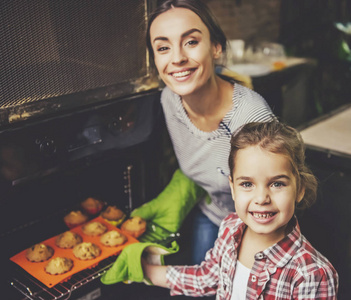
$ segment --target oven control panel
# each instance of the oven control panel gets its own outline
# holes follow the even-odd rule
[[[19,126],[0,132],[1,143],[0,148],[0,180],[11,181],[13,185],[30,178],[53,172],[74,161],[86,159],[96,154],[100,155],[109,150],[125,150],[147,140],[151,135],[159,109],[159,91],[140,95],[98,106],[87,108],[82,110]]]
[[[50,157],[54,156],[57,150],[57,147],[53,138],[45,136],[41,139],[36,139],[35,142],[39,146],[39,150],[42,155]]]

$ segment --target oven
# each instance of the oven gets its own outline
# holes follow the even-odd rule
[[[131,210],[154,196],[158,189],[158,152],[155,146],[160,144],[156,121],[160,113],[159,92],[151,92],[142,95],[121,99],[104,104],[46,119],[2,131],[0,135],[1,139],[0,151],[1,155],[1,211],[1,245],[7,245],[1,248],[2,266],[6,266],[6,275],[3,282],[30,299],[64,299],[81,286],[100,277],[117,257],[113,256],[101,262],[98,266],[75,275],[67,282],[48,288],[10,260],[12,256],[33,245],[68,230],[62,218],[69,212],[81,209],[80,204],[85,198],[92,197],[102,200],[107,205],[116,205],[128,215]]]
[[[92,266],[49,288],[9,259],[19,252],[68,230],[62,218],[69,212],[78,209],[81,201],[89,197],[99,198],[107,205],[116,205],[128,215],[132,209],[151,199],[161,190],[167,180],[161,173],[162,135],[165,127],[160,106],[160,85],[145,46],[145,31],[148,13],[155,6],[155,1],[139,0],[124,1],[114,0],[95,1],[91,0],[50,0],[28,1],[1,1],[0,35],[1,39],[0,70],[0,225],[1,293],[8,299],[111,299],[129,289],[128,294],[135,298],[133,285],[102,286],[99,279],[115,260],[116,254]],[[162,242],[166,244],[178,237],[170,234],[169,239],[159,241],[157,235],[145,236],[140,239]]]

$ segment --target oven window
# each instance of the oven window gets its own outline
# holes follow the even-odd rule
[[[108,99],[113,92],[126,94],[134,92],[127,83],[131,84],[150,75],[148,56],[144,39],[148,1],[142,0],[124,1],[114,0],[92,1],[81,0],[69,1],[44,0],[40,1],[29,1],[13,0],[0,3],[1,16],[0,21],[0,36],[1,40],[0,71],[1,84],[0,95],[0,109],[5,109],[47,99],[51,101],[58,97],[115,85],[119,84],[118,91],[101,92],[98,96],[94,95],[92,101],[99,101]],[[33,113],[23,110],[10,116],[10,121],[16,118],[25,118]],[[56,109],[62,109],[61,105],[57,105]],[[123,91],[123,83],[127,84]],[[65,101],[72,102],[72,98]],[[73,102],[79,101],[75,98]]]

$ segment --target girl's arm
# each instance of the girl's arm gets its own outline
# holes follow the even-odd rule
[[[292,298],[295,299],[309,299],[307,298],[318,300],[336,300],[338,291],[338,275],[334,268],[326,265],[314,271],[304,278],[300,280],[301,282],[294,288]]]
[[[141,261],[144,274],[144,277],[149,279],[154,285],[166,288],[169,288],[167,284],[166,276],[166,272],[167,266],[158,265],[154,265],[148,264],[143,258]]]

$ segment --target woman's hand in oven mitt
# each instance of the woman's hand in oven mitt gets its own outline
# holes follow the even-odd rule
[[[199,200],[204,197],[207,197],[207,201],[210,199],[207,192],[186,176],[184,174],[180,169],[177,169],[174,174],[170,182],[160,194],[155,198],[132,211],[131,216],[139,216],[147,221],[150,221],[160,226],[173,233],[176,233],[180,228],[184,219]]]
[[[174,240],[170,248],[154,243],[147,242],[145,243],[135,243],[127,246],[120,254],[112,266],[101,278],[101,282],[106,285],[114,284],[120,282],[130,283],[131,282],[144,282],[147,284],[151,284],[151,282],[144,278],[141,262],[141,258],[144,250],[146,254],[145,259],[148,263],[153,264],[164,265],[164,256],[178,252],[180,246]]]

